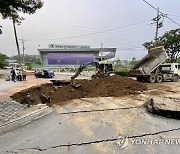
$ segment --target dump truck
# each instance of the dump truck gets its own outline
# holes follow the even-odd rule
[[[130,73],[131,76],[135,76],[136,77],[138,81],[144,81],[152,83],[157,82],[161,82],[169,80],[175,82],[176,82],[179,80],[180,74],[180,64],[176,63],[168,63],[162,64],[169,58],[163,46],[158,46],[160,47],[151,48],[153,49],[148,50],[148,54],[144,57],[131,68],[129,73]]]

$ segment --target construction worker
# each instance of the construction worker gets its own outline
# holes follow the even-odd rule
[[[22,70],[19,69],[18,74],[18,81],[22,81]]]

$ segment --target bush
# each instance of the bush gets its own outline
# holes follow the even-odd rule
[[[127,70],[122,70],[118,71],[115,71],[116,76],[117,75],[124,76],[129,76],[129,71]]]
[[[26,66],[28,70],[32,70],[32,63],[30,62],[26,62],[25,65]]]

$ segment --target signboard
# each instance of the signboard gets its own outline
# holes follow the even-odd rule
[[[94,57],[95,58],[93,54],[84,54],[68,53],[48,53],[48,64],[51,65],[78,65],[83,64],[94,61]]]
[[[60,49],[90,49],[90,46],[86,45],[69,45],[55,44],[49,44],[49,48]]]

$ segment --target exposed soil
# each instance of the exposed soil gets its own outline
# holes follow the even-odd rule
[[[31,96],[32,101],[36,104],[41,103],[48,103],[46,102],[50,97],[51,103],[61,105],[65,104],[61,102],[65,101],[73,99],[91,97],[121,97],[127,95],[136,95],[147,89],[147,84],[145,83],[141,83],[132,79],[126,77],[122,77],[114,75],[109,77],[99,79],[89,80],[84,79],[82,80],[75,80],[82,85],[78,88],[74,88],[71,84],[64,85],[59,87],[58,88],[53,86],[53,84],[45,84],[39,87],[33,87],[26,90],[24,90],[13,95],[12,98],[19,102],[23,102],[23,98],[24,98],[26,93],[29,92]]]
[[[43,84],[39,86],[34,86],[30,88],[26,89],[16,93],[11,96],[12,99],[23,104],[24,103],[26,103],[26,94],[29,93],[30,95],[32,105],[33,104],[39,104],[44,103],[42,97],[42,95],[49,96],[53,95],[51,94],[57,89],[52,85],[54,84],[48,83],[44,84]]]

